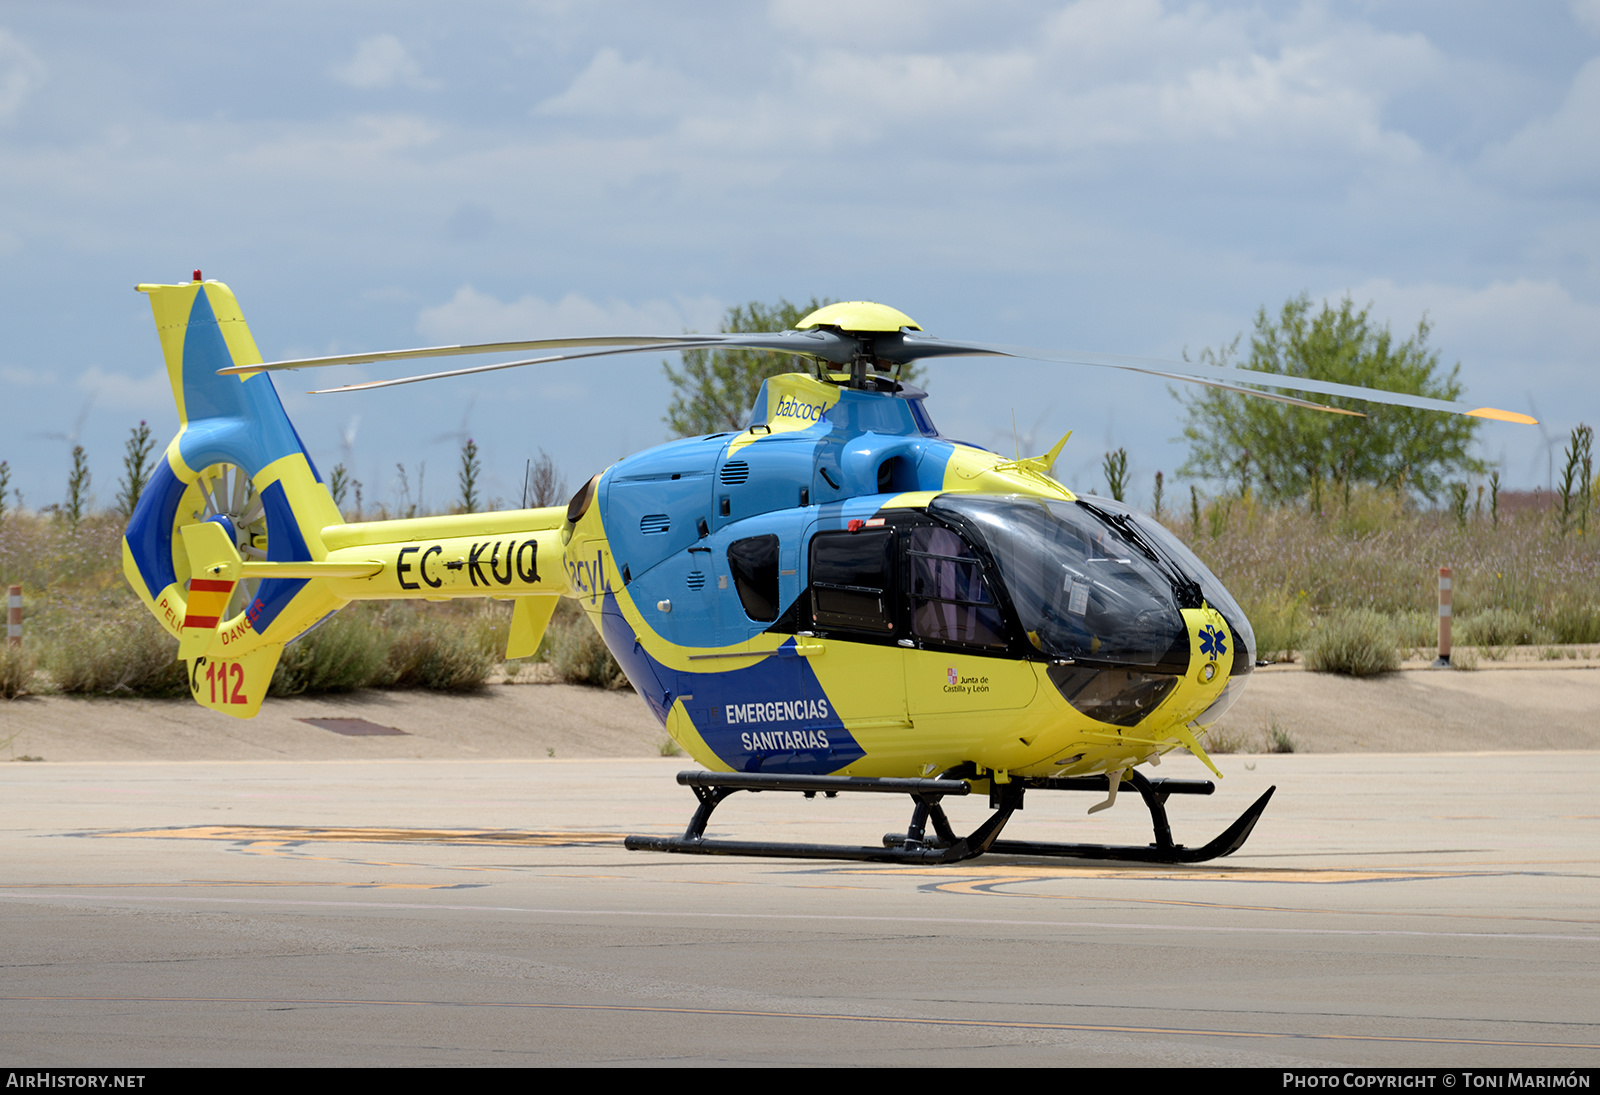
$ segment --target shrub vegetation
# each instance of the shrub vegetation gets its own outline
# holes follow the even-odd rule
[[[49,691],[88,695],[167,697],[187,694],[185,668],[176,659],[177,643],[146,611],[122,578],[120,542],[125,520],[113,512],[85,516],[75,527],[67,518],[13,512],[0,517],[0,584],[18,583],[24,587],[25,645],[14,651],[0,643],[0,695],[8,699],[27,691]],[[376,688],[463,691],[483,687],[501,657],[509,627],[509,604],[463,599],[441,605],[419,602],[355,603],[337,613],[285,648],[269,689],[274,697]],[[577,606],[563,600],[536,660],[549,660],[559,679],[616,688],[627,681]]]
[[[1463,525],[1449,510],[1420,510],[1397,491],[1356,487],[1347,504],[1337,500],[1319,512],[1306,505],[1264,505],[1248,493],[1196,505],[1198,519],[1173,523],[1173,531],[1184,538],[1238,599],[1258,632],[1259,657],[1280,660],[1298,648],[1309,651],[1317,636],[1343,611],[1366,610],[1384,619],[1397,647],[1429,647],[1437,637],[1437,567],[1450,564],[1452,571],[1457,644],[1496,646],[1600,642],[1600,536],[1561,535],[1548,504],[1469,515]],[[1369,633],[1377,626],[1372,617],[1364,617]]]
[[[1312,635],[1305,652],[1305,667],[1314,671],[1342,673],[1360,677],[1396,671],[1400,665],[1398,636],[1390,618],[1372,609],[1358,608],[1337,611],[1324,620]]]

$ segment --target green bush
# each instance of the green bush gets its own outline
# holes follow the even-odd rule
[[[176,659],[177,641],[162,628],[141,604],[133,601],[101,620],[85,620],[73,627],[56,627],[48,638],[42,662],[47,673],[61,692],[72,694],[113,695],[156,697],[188,695],[187,667]]]
[[[1600,642],[1600,605],[1563,600],[1557,603],[1546,615],[1545,623],[1552,641],[1559,644],[1579,644]]]
[[[1288,730],[1273,716],[1267,729],[1267,751],[1271,753],[1291,754],[1297,751],[1297,744]]]
[[[1306,605],[1306,594],[1291,595],[1280,589],[1263,597],[1245,610],[1255,633],[1258,658],[1269,661],[1293,661],[1296,652],[1302,648],[1309,630],[1310,614]]]
[[[1529,645],[1541,641],[1541,632],[1531,612],[1505,608],[1491,608],[1471,615],[1461,618],[1453,635],[1453,640],[1466,645],[1495,648]]]
[[[625,676],[596,630],[581,613],[560,614],[552,620],[547,636],[548,644],[546,659],[559,677],[567,682],[602,687],[619,687],[626,682]]]
[[[34,671],[34,659],[31,651],[22,646],[11,647],[8,641],[0,637],[0,698],[10,700],[28,691]]]
[[[392,642],[390,634],[365,607],[358,604],[336,614],[285,648],[272,679],[268,694],[276,696],[349,691],[369,686],[382,677]]]
[[[1435,647],[1438,639],[1438,617],[1436,609],[1432,611],[1422,610],[1401,611],[1392,615],[1391,620],[1396,632],[1397,641],[1404,647]]]
[[[1371,609],[1353,609],[1334,613],[1323,621],[1312,633],[1305,650],[1305,667],[1311,671],[1341,673],[1359,677],[1397,671],[1400,665],[1399,640],[1394,625],[1388,617]]]
[[[481,617],[476,619],[465,613],[441,613],[432,614],[420,613],[404,626],[392,627],[389,634],[389,645],[381,679],[373,682],[377,686],[402,689],[411,688],[450,691],[465,691],[482,688],[498,654],[491,644],[493,631]]]

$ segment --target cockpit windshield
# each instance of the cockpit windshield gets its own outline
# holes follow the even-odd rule
[[[1094,498],[1082,504],[1090,505],[1115,519],[1119,516],[1138,530],[1158,552],[1166,557],[1196,582],[1205,603],[1222,614],[1240,647],[1233,664],[1232,676],[1239,679],[1252,671],[1257,648],[1252,627],[1242,608],[1221,582],[1181,540],[1161,523],[1123,504],[1106,499]]]
[[[1109,517],[1084,504],[1024,497],[947,494],[934,499],[930,511],[954,519],[982,539],[996,563],[1028,639],[1038,650],[1053,657],[1113,665],[1157,667],[1166,672],[1185,672],[1189,662],[1188,632],[1179,608],[1199,606],[1196,582],[1118,515]]]

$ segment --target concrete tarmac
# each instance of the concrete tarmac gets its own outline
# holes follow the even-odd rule
[[[1247,847],[1229,859],[1180,868],[991,856],[947,868],[627,853],[623,834],[680,832],[694,801],[672,778],[683,759],[287,761],[5,764],[0,771],[0,1062],[10,1066],[711,1064],[1594,1067],[1600,1051],[1600,753],[1226,756],[1217,795],[1170,802],[1175,838],[1196,845],[1214,836],[1270,783],[1279,790]],[[712,820],[712,837],[870,844],[908,819],[905,799],[733,795]],[[1032,794],[1007,837],[1144,844],[1148,819],[1136,795],[1088,818],[1089,795]],[[977,825],[983,802],[951,803],[958,829]],[[1200,764],[1183,756],[1152,774],[1200,778]]]

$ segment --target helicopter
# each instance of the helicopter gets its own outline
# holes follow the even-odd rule
[[[432,347],[265,363],[230,288],[195,271],[190,283],[137,285],[151,303],[181,426],[131,517],[122,546],[125,579],[178,645],[194,701],[230,717],[255,716],[284,647],[354,600],[483,597],[513,602],[506,658],[532,657],[562,596],[576,600],[655,717],[704,770],[679,773],[698,801],[683,837],[628,836],[630,850],[949,863],[988,853],[1193,863],[1233,853],[1247,840],[1276,788],[1269,788],[1220,835],[1198,848],[1174,842],[1164,806],[1171,795],[1212,794],[1212,781],[1148,777],[1137,768],[1184,749],[1221,777],[1202,740],[1237,698],[1255,666],[1255,638],[1243,609],[1197,557],[1162,524],[1116,501],[1079,495],[1050,475],[1067,437],[1042,456],[1010,458],[941,436],[925,407],[926,393],[896,377],[906,363],[944,356],[1022,357],[1120,369],[1211,386],[1331,413],[1361,414],[1267,388],[1341,396],[1514,422],[1534,421],[1518,413],[1277,374],[937,339],[900,311],[867,301],[825,305],[788,331],[754,334],[579,338]],[[763,382],[745,429],[675,440],[624,458],[586,481],[566,506],[347,523],[279,400],[270,374],[291,369],[471,354],[533,352],[538,356],[321,390],[350,391],[610,354],[730,347],[762,350],[810,361],[813,371],[779,373]],[[704,831],[717,805],[739,791],[904,794],[913,800],[908,828],[864,847],[708,839]],[[1104,796],[1089,813],[1114,806],[1120,789],[1136,791],[1149,811],[1155,840],[1144,846],[1002,840],[1027,791],[1078,791]],[[987,793],[992,814],[970,834],[955,832],[942,800]]]

